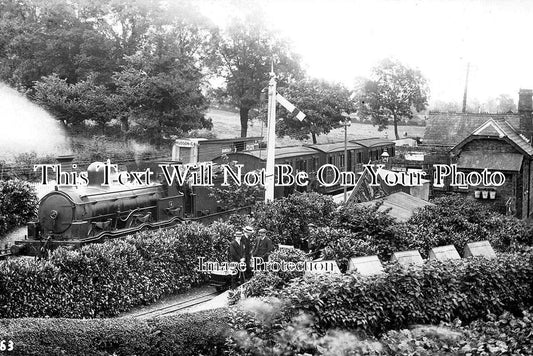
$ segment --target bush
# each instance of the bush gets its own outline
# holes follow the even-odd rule
[[[323,258],[326,260],[335,260],[337,263],[341,272],[346,272],[350,258],[360,256],[364,256],[377,254],[381,254],[378,246],[372,242],[361,239],[358,235],[343,229],[337,229],[326,227],[324,228],[318,228],[313,231],[310,238],[313,242],[313,246],[318,246],[319,248],[323,248]]]
[[[250,299],[240,304],[242,311],[230,310],[229,322],[234,330],[227,355],[377,355],[496,355],[530,355],[533,351],[533,342],[530,336],[532,325],[531,310],[518,317],[506,312],[498,318],[490,314],[487,320],[477,320],[466,326],[461,326],[461,322],[458,318],[452,323],[441,323],[437,325],[414,325],[408,329],[390,330],[380,336],[379,339],[358,331],[350,330],[330,329],[324,332],[317,332],[312,318],[304,314],[298,315],[288,320],[282,314],[282,304],[275,299]]]
[[[205,280],[206,276],[197,271],[199,256],[213,261],[225,254],[217,250],[220,246],[219,240],[223,240],[220,224],[213,229],[194,223],[182,225],[166,230],[144,232],[119,240],[113,240],[105,243],[87,245],[76,251],[72,251],[61,248],[52,252],[48,260],[14,259],[0,262],[0,288],[3,292],[0,296],[0,318],[23,317],[68,317],[73,318],[114,316],[135,306],[150,303],[168,294],[185,291],[193,285]]]
[[[532,290],[533,282],[533,254],[523,254],[519,255],[501,255],[496,259],[488,260],[481,258],[456,261],[452,263],[429,263],[419,268],[405,268],[395,265],[388,266],[384,274],[373,277],[363,277],[356,274],[346,275],[310,276],[293,280],[288,287],[273,295],[288,301],[288,310],[299,310],[313,314],[317,320],[317,325],[324,330],[333,327],[364,330],[376,334],[395,328],[400,328],[415,323],[436,323],[457,318],[467,321],[486,315],[487,311],[498,314],[506,310],[516,312],[526,306],[530,306],[533,300]]]
[[[532,230],[522,221],[514,217],[505,216],[491,210],[485,205],[458,195],[452,195],[434,199],[435,206],[426,206],[407,221],[404,231],[404,238],[415,243],[411,248],[418,248],[423,256],[430,248],[440,246],[454,244],[461,252],[469,241],[488,240],[494,248],[502,252],[513,251],[519,245],[532,245]]]
[[[36,217],[38,200],[34,189],[27,182],[19,180],[9,180],[7,181],[0,181],[0,235],[4,234],[13,228],[29,221]]]
[[[385,211],[378,211],[380,205],[376,204],[375,206],[363,207],[353,205],[347,206],[343,206],[335,215],[333,226],[349,232],[345,237],[344,246],[349,246],[349,241],[359,240],[363,245],[354,247],[348,250],[344,251],[339,250],[341,246],[337,246],[338,253],[344,256],[352,257],[347,255],[353,251],[358,253],[358,248],[365,249],[368,245],[372,246],[372,252],[377,253],[380,259],[388,260],[394,252],[401,251],[410,246],[410,236],[399,232],[403,224],[399,223]],[[335,242],[339,241],[337,238]]]
[[[304,276],[304,271],[288,271],[281,270],[277,271],[256,271],[253,277],[246,283],[242,285],[241,289],[233,293],[229,299],[232,304],[240,300],[242,290],[244,297],[250,297],[263,296],[276,290],[279,290],[285,287],[291,279]],[[274,262],[281,263],[282,261],[295,263],[309,261],[310,259],[303,251],[296,249],[277,249],[270,254],[269,261]]]
[[[222,262],[223,261],[227,261],[228,257],[228,249],[230,244],[233,239],[234,233],[236,231],[236,227],[233,225],[225,222],[219,221],[215,221],[209,226],[212,241],[213,245],[213,253],[212,257],[216,261]],[[241,221],[244,218],[241,214]]]
[[[185,314],[146,320],[129,318],[81,320],[73,319],[18,319],[4,320],[0,325],[0,334],[4,340],[12,340],[14,344],[13,354],[22,355],[96,355],[100,356],[117,355],[219,355],[225,347],[227,331],[227,310],[220,309],[191,314]]]
[[[458,319],[454,324],[442,323],[438,326],[417,326],[410,330],[390,331],[383,335],[380,340],[384,344],[387,354],[400,355],[427,354],[436,354],[446,350],[449,354],[474,355],[504,354],[515,355],[528,355],[533,354],[533,342],[530,334],[533,327],[532,310],[524,312],[522,317],[516,317],[507,312],[498,317],[492,314],[488,315],[488,320],[477,320],[466,326],[461,327],[461,323]]]
[[[314,193],[305,193],[303,194],[294,194],[284,198],[278,199],[268,203],[258,203],[255,207],[253,213],[255,220],[255,226],[259,226],[268,230],[274,233],[273,244],[288,244],[306,250],[308,243],[309,228],[308,225],[312,223],[318,226],[330,225],[336,206],[331,197]]]

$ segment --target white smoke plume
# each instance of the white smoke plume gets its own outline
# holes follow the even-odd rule
[[[13,157],[22,153],[36,152],[38,156],[70,154],[70,149],[69,141],[60,123],[42,108],[31,102],[21,94],[5,85],[0,82],[0,160],[11,161]]]

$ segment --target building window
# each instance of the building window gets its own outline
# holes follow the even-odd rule
[[[315,171],[319,170],[318,169],[319,162],[317,157],[314,157],[313,160],[313,166],[312,170]]]

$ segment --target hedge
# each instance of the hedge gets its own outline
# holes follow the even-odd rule
[[[274,244],[287,244],[307,250],[307,240],[309,233],[309,224],[312,223],[318,226],[326,226],[330,224],[336,208],[336,205],[330,196],[323,195],[316,193],[298,193],[266,203],[257,203],[252,212],[255,219],[254,225],[259,228],[264,228],[273,233],[272,238]]]
[[[410,330],[389,331],[380,338],[380,342],[384,345],[383,351],[391,355],[438,354],[446,350],[448,354],[458,355],[529,355],[533,354],[533,339],[530,334],[533,329],[533,308],[528,311],[524,311],[522,315],[517,317],[507,312],[499,316],[489,314],[486,319],[479,319],[465,326],[459,321],[452,323],[442,323],[438,326],[416,326]]]
[[[241,291],[245,298],[246,297],[252,297],[261,296],[269,293],[269,291],[279,290],[285,287],[291,279],[304,276],[304,271],[285,271],[281,269],[277,271],[256,271],[253,276],[248,282],[243,284],[240,289],[230,292],[230,296],[229,300],[230,304],[234,304],[241,299]],[[276,249],[269,255],[269,262],[274,263],[280,263],[283,261],[296,263],[304,261],[310,261],[310,258],[302,251],[298,249]]]
[[[0,338],[6,342],[13,341],[13,350],[5,354],[20,355],[94,355],[98,356],[123,355],[270,355],[274,349],[277,354],[300,354],[304,352],[311,355],[363,354],[368,355],[414,355],[451,354],[519,354],[528,355],[533,352],[533,343],[530,335],[533,321],[531,309],[518,318],[507,312],[498,317],[489,313],[487,320],[479,319],[465,326],[459,321],[437,325],[417,325],[409,329],[387,331],[378,338],[366,337],[345,330],[331,329],[323,333],[315,333],[311,319],[300,316],[287,323],[280,325],[274,320],[265,320],[259,312],[260,307],[265,314],[275,312],[276,306],[269,308],[256,302],[245,308],[245,312],[225,308],[190,314],[185,314],[146,320],[130,318],[82,320],[76,319],[22,319],[0,320]],[[252,334],[244,335],[242,327],[256,331]],[[262,325],[252,326],[260,321]]]
[[[509,252],[521,251],[525,247],[533,245],[533,230],[524,221],[492,211],[484,204],[455,195],[436,199],[433,206],[427,206],[416,212],[407,222],[398,222],[384,211],[378,211],[380,205],[368,206],[343,206],[333,213],[327,227],[312,230],[309,236],[309,245],[315,249],[323,248],[327,259],[338,259],[341,266],[344,266],[348,257],[377,254],[381,260],[389,260],[393,252],[417,249],[423,257],[427,257],[429,250],[434,247],[454,244],[461,253],[468,242],[488,240],[496,251]]]
[[[224,347],[228,332],[226,310],[218,309],[198,313],[178,315],[145,320],[130,318],[102,319],[37,319],[29,318],[0,320],[0,338],[7,342],[11,340],[14,344],[13,351],[5,354],[22,355],[93,355],[97,356],[114,355],[220,355]]]
[[[533,254],[500,255],[497,259],[488,260],[483,258],[465,259],[446,263],[436,262],[428,263],[421,267],[406,268],[396,265],[387,266],[384,274],[371,277],[363,277],[356,274],[307,276],[294,280],[285,289],[272,293],[281,299],[287,300],[287,311],[302,311],[312,313],[317,319],[317,325],[324,330],[333,327],[353,329],[358,328],[376,334],[395,328],[402,328],[414,323],[435,323],[459,318],[466,322],[486,315],[488,311],[497,314],[507,310],[517,312],[532,304],[533,298]]]
[[[488,321],[478,320],[464,328],[448,327],[449,330],[431,326],[419,327],[412,330],[391,331],[392,328],[403,328],[412,323],[431,323],[458,318],[466,322],[505,310],[517,313],[532,304],[533,272],[533,255],[504,255],[492,260],[477,258],[444,263],[431,263],[420,268],[404,269],[394,266],[388,266],[384,275],[372,277],[362,277],[355,275],[319,276],[298,278],[277,295],[285,299],[283,303],[274,302],[260,303],[249,299],[242,304],[244,312],[234,309],[223,309],[148,320],[129,318],[81,320],[63,319],[34,319],[0,320],[0,338],[14,341],[15,354],[30,355],[89,355],[216,355],[224,353],[229,355],[258,354],[251,351],[268,346],[264,353],[269,355],[271,350],[306,352],[312,354],[343,354],[336,351],[350,349],[363,353],[374,350],[382,354],[430,354],[441,351],[445,347],[450,350],[502,350],[531,351],[529,337],[531,322],[530,313],[520,320],[506,314],[497,320],[490,315]],[[345,331],[335,331],[333,328],[364,331],[382,336],[378,339]],[[295,311],[311,314],[314,318],[299,316],[291,318]],[[255,322],[251,321],[246,312],[254,313]]]
[[[171,229],[145,232],[122,239],[84,246],[80,250],[72,251],[61,248],[53,252],[47,260],[38,260],[26,258],[12,259],[0,262],[0,318],[37,317],[66,317],[70,318],[114,316],[135,306],[148,304],[155,301],[165,295],[184,291],[207,278],[197,271],[199,257],[203,256],[208,260],[225,259],[227,249],[231,236],[231,228],[223,223],[217,223],[212,228],[194,223],[181,225]]]
[[[411,241],[416,245],[412,248],[418,248],[423,255],[432,247],[453,244],[462,252],[467,243],[472,241],[489,240],[492,246],[497,250],[503,252],[513,251],[521,245],[529,246],[533,245],[533,230],[527,223],[512,216],[507,216],[490,210],[490,206],[471,199],[467,199],[459,195],[451,195],[443,197],[434,200],[435,206],[426,206],[411,217],[406,223],[402,233],[398,233],[406,240]]]
[[[38,199],[34,190],[27,182],[15,179],[15,180],[0,181],[0,236],[6,233],[13,228],[29,221],[36,216]]]

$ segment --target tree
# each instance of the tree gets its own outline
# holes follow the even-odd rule
[[[288,43],[278,37],[272,32],[267,30],[261,22],[249,17],[243,21],[239,20],[234,20],[224,33],[218,38],[213,64],[218,74],[224,78],[226,82],[225,92],[231,99],[233,104],[239,108],[241,127],[241,137],[246,137],[250,110],[258,106],[262,92],[268,84],[272,59],[274,63],[278,86],[284,86],[292,79],[300,76],[301,71],[297,56],[290,51]]]
[[[428,94],[429,90],[425,79],[419,71],[407,67],[395,60],[387,59],[381,62],[373,71],[373,79],[366,82],[363,88],[360,100],[359,111],[359,115],[364,118],[370,118],[374,124],[379,125],[380,130],[386,128],[390,120],[393,121],[396,139],[399,139],[397,124],[403,119],[409,119],[413,117],[413,110],[420,111],[424,110],[428,103]]]
[[[69,84],[66,79],[61,79],[58,75],[54,74],[43,78],[35,84],[33,98],[38,103],[44,107],[58,119],[62,123],[64,127],[70,130],[80,130],[86,122],[90,120],[94,122],[99,126],[103,133],[106,126],[115,116],[117,108],[113,99],[114,99],[103,85],[98,85],[95,83],[96,75],[91,75],[85,80],[80,81],[75,84]]]
[[[432,111],[443,112],[456,113],[460,113],[461,111],[461,104],[457,102],[449,101],[435,100],[430,110]]]
[[[516,112],[517,108],[517,107],[513,99],[509,95],[505,94],[500,94],[496,100],[497,104],[496,111],[499,113],[501,113]]]
[[[177,31],[166,31],[158,31],[150,35],[142,49],[134,55],[126,57],[127,63],[121,72],[115,74],[114,79],[122,104],[128,111],[127,117],[131,117],[136,135],[146,138],[159,147],[165,140],[181,135],[185,132],[195,129],[212,127],[211,121],[204,118],[204,112],[207,108],[207,100],[202,93],[203,75],[190,54],[183,51],[183,47],[173,45],[172,40],[178,38]]]
[[[287,88],[280,88],[279,92],[288,100],[306,114],[306,118],[302,122],[295,118],[283,108],[279,108],[277,117],[283,119],[276,126],[277,134],[281,136],[287,135],[300,140],[305,139],[309,139],[310,134],[314,143],[318,142],[316,137],[321,134],[327,134],[333,129],[340,126],[339,122],[345,119],[343,115],[356,111],[354,103],[350,98],[350,92],[346,88],[339,84],[328,83],[326,81],[314,79],[305,79],[290,84]]]
[[[42,77],[56,73],[61,78],[65,78],[70,85],[84,79],[91,73],[96,72],[100,73],[99,77],[109,77],[114,69],[118,69],[113,52],[113,44],[101,33],[94,26],[91,20],[80,17],[77,6],[73,3],[62,0],[49,1],[37,0],[35,1],[5,1],[0,3],[0,75],[0,79],[15,87],[23,89],[31,89],[36,81]]]

